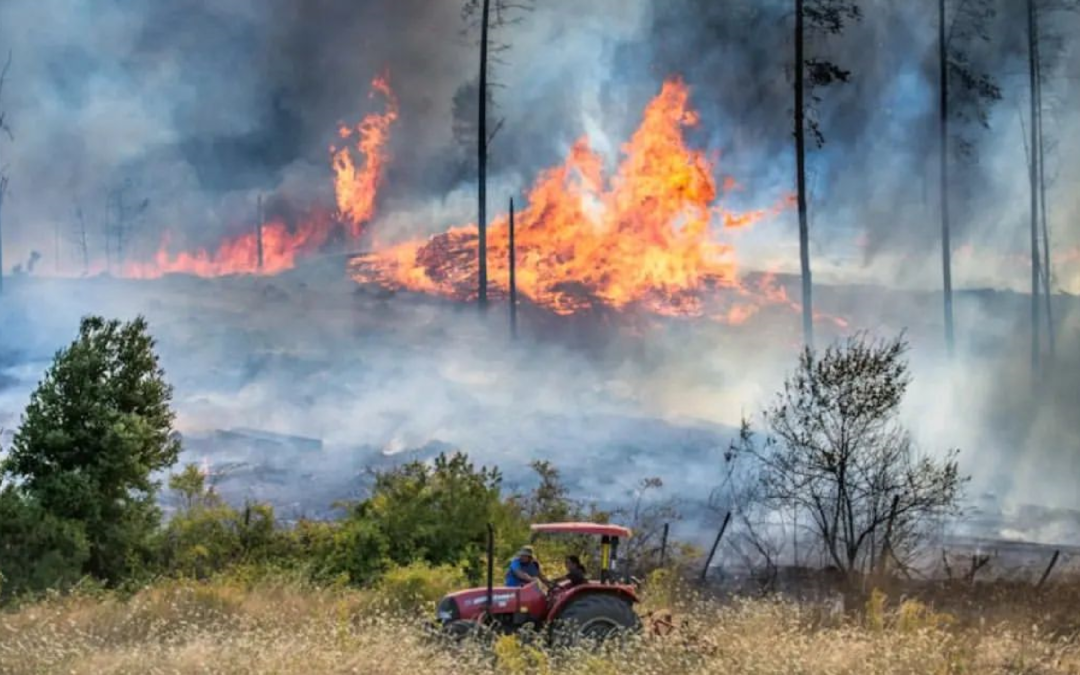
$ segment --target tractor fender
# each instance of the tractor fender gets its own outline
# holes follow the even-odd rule
[[[557,595],[548,610],[548,622],[557,619],[565,607],[569,605],[572,601],[585,595],[604,594],[618,597],[631,605],[638,603],[639,599],[633,586],[592,583],[588,583],[566,589]]]

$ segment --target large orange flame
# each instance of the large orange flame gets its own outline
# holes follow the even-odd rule
[[[338,133],[344,141],[356,137],[355,145],[330,148],[338,212],[332,217],[323,210],[316,209],[293,230],[281,221],[266,222],[242,234],[225,240],[214,250],[200,249],[193,252],[170,253],[170,237],[167,231],[151,263],[126,263],[123,271],[125,276],[136,278],[154,278],[173,273],[182,273],[205,277],[239,274],[275,274],[293,268],[298,258],[317,252],[341,229],[350,241],[359,238],[365,225],[374,214],[377,194],[388,158],[386,149],[391,126],[398,117],[397,101],[385,76],[373,80],[371,96],[379,93],[386,98],[386,112],[369,114],[353,128],[342,124]],[[259,265],[259,234],[262,238],[262,266]],[[361,156],[359,164],[354,158],[355,153]]]
[[[368,116],[354,129],[342,124],[338,133],[344,142],[356,137],[355,148],[363,157],[363,165],[357,166],[350,147],[331,147],[332,163],[335,174],[335,191],[340,218],[350,226],[349,234],[354,239],[359,238],[363,225],[373,216],[377,190],[387,158],[385,153],[390,127],[397,120],[398,112],[397,102],[386,78],[376,78],[373,83],[372,97],[378,91],[388,100],[385,114]]]
[[[704,291],[721,288],[732,289],[742,303],[750,296],[769,297],[744,288],[739,281],[733,246],[716,240],[715,223],[727,228],[744,228],[788,206],[788,197],[775,207],[747,213],[731,213],[719,206],[714,161],[684,143],[684,129],[698,124],[698,116],[689,106],[689,89],[680,79],[670,79],[645,110],[642,124],[622,149],[623,159],[615,174],[607,179],[602,159],[583,138],[572,147],[564,163],[541,174],[528,195],[528,206],[517,214],[515,229],[518,292],[556,313],[570,314],[598,303],[620,309],[633,305],[664,315],[711,316],[738,324],[756,311],[751,304],[733,304],[717,313],[703,304]],[[428,240],[407,242],[353,259],[350,270],[354,280],[466,300],[477,296],[477,226],[469,225],[451,229]],[[508,216],[497,216],[488,229],[489,283],[494,294],[508,290]],[[735,188],[729,179],[724,188]]]

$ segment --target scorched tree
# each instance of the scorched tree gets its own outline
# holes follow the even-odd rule
[[[910,380],[906,358],[907,345],[902,337],[882,342],[860,335],[828,348],[819,356],[810,349],[803,350],[797,370],[787,378],[781,391],[762,414],[766,432],[760,443],[747,420],[731,454],[752,460],[759,498],[778,513],[796,514],[800,523],[806,523],[829,563],[851,576],[882,564],[906,564],[936,517],[956,509],[965,479],[960,475],[955,450],[938,459],[917,453],[910,434],[899,421],[899,409]]]

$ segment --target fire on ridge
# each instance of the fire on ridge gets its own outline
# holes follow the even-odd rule
[[[576,142],[563,163],[542,173],[531,188],[525,206],[514,218],[518,291],[536,304],[558,314],[572,314],[599,303],[617,309],[635,307],[666,316],[704,316],[733,323],[745,322],[762,304],[792,304],[770,274],[752,288],[740,281],[733,245],[719,241],[717,229],[746,228],[789,207],[790,197],[767,209],[743,213],[727,211],[720,203],[721,190],[716,183],[716,161],[686,144],[683,131],[698,124],[699,117],[689,104],[689,89],[681,79],[669,79],[646,108],[639,128],[622,148],[622,161],[612,176],[606,174],[603,160],[585,137]],[[412,240],[352,259],[349,272],[355,281],[469,301],[478,295],[477,226],[473,224],[453,228],[425,240]],[[489,284],[491,296],[506,295],[509,281],[508,214],[495,217],[488,227]],[[722,304],[704,300],[718,290],[726,290]],[[733,179],[725,180],[724,192],[736,188]]]
[[[398,104],[386,77],[373,80],[371,96],[379,95],[386,100],[385,112],[366,115],[354,128],[343,124],[338,131],[342,145],[330,147],[337,211],[316,207],[310,209],[307,216],[294,229],[278,219],[265,222],[245,233],[225,240],[214,250],[201,249],[191,252],[171,252],[169,233],[165,234],[152,262],[124,264],[123,275],[132,278],[154,278],[173,273],[210,277],[238,274],[276,274],[294,267],[298,259],[318,252],[336,235],[343,234],[348,241],[356,241],[374,214],[378,191],[388,159],[387,146],[391,127],[398,117]],[[259,265],[259,235],[256,230],[261,230],[262,266]]]

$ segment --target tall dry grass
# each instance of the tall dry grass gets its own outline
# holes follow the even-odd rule
[[[678,612],[678,628],[666,637],[643,636],[618,652],[555,654],[508,636],[489,646],[450,647],[426,637],[419,618],[404,616],[378,594],[347,589],[316,589],[290,583],[221,581],[204,584],[168,581],[125,598],[103,593],[51,599],[0,614],[0,673],[130,674],[181,673],[267,673],[274,674],[357,673],[372,675],[426,673],[649,674],[712,673],[808,674],[869,673],[941,674],[950,673],[1080,673],[1080,647],[1075,636],[1042,624],[1025,611],[1013,621],[981,622],[937,611],[918,601],[890,601],[876,594],[857,615],[841,616],[818,607],[770,600],[746,600],[723,604],[705,600],[688,600]]]

